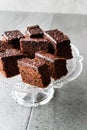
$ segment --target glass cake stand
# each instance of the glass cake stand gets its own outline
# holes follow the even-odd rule
[[[0,73],[0,82],[2,82],[7,85],[11,85],[12,87],[12,95],[16,102],[18,102],[20,105],[29,107],[34,106],[43,105],[47,103],[53,98],[54,92],[54,88],[59,88],[64,87],[64,84],[66,84],[71,81],[77,78],[80,74],[82,70],[82,62],[83,58],[84,57],[80,56],[78,49],[73,45],[71,45],[72,48],[73,58],[69,60],[67,60],[67,64],[68,74],[59,79],[55,81],[56,80],[51,79],[51,82],[49,86],[43,89],[35,86],[32,86],[28,84],[23,83],[20,75],[16,76],[12,78],[4,78]]]

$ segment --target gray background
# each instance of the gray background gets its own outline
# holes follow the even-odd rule
[[[47,12],[51,13],[49,12],[62,13],[73,13],[77,14],[75,13],[82,14],[87,14],[87,0],[0,0],[0,10],[13,11],[20,11],[35,12]]]

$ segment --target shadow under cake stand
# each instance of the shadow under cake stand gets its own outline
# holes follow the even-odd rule
[[[73,58],[69,60],[67,60],[67,64],[68,74],[59,79],[55,81],[52,79],[51,78],[51,83],[45,88],[41,88],[34,86],[32,86],[28,84],[23,83],[23,82],[20,75],[14,76],[16,77],[8,78],[4,78],[0,73],[0,82],[5,84],[7,85],[11,85],[12,87],[12,95],[16,102],[18,102],[20,105],[28,107],[34,106],[43,105],[47,103],[53,98],[54,92],[54,88],[59,88],[64,87],[64,84],[66,84],[71,81],[77,78],[80,74],[82,70],[82,62],[83,58],[84,57],[80,56],[78,49],[73,45],[71,45],[72,48]]]

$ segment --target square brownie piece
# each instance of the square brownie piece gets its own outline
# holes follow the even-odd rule
[[[24,54],[19,51],[21,50],[13,49],[6,49],[6,51],[1,52],[0,55],[0,72],[6,77],[11,77],[16,75],[19,74],[19,70],[17,66],[17,60],[22,58],[27,56],[25,55]]]
[[[52,30],[46,31],[45,35],[47,35],[47,36],[51,42],[49,50],[49,52],[56,55],[60,57],[63,57],[67,59],[71,59],[73,56],[72,57],[72,52],[70,44],[70,40],[67,35],[64,34],[60,31],[56,29]]]
[[[20,49],[20,44],[19,43],[21,42],[19,42],[21,38],[24,38],[24,35],[18,30],[15,30],[11,31],[5,31],[2,35],[4,40],[8,42],[8,43],[13,45],[13,48],[18,49]]]
[[[0,39],[0,52],[7,50],[5,49],[10,49],[14,47],[10,44],[7,43],[9,42],[1,41]]]
[[[66,75],[68,71],[67,72],[66,63],[66,59],[65,58],[61,58],[56,56],[49,53],[47,53],[43,51],[38,51],[40,52],[36,52],[35,55],[36,58],[39,58],[45,61],[48,66],[50,75],[52,78],[56,80],[57,79],[61,78],[61,77]]]
[[[44,38],[32,38],[28,37],[30,38],[24,38],[20,40],[20,48],[21,52],[25,53],[26,55],[27,53],[29,58],[34,58],[35,56],[35,52],[40,50],[44,50],[44,51],[48,52],[50,43],[49,42],[46,38],[45,40],[45,36]]]
[[[31,84],[31,85],[39,87],[44,88],[48,86],[50,82],[50,78],[48,70],[48,67],[43,60],[37,58],[33,59],[25,58],[20,59],[22,60],[18,60],[18,65],[19,69],[23,82],[28,83],[26,84]]]
[[[27,27],[26,35],[27,33],[30,37],[31,38],[42,38],[43,36],[43,30],[38,26],[40,25],[33,25],[35,26],[31,26]]]
[[[22,38],[20,41],[20,48],[23,53],[28,54],[29,59],[30,58],[34,58],[35,56],[35,52],[41,50],[45,50],[47,53],[49,49],[50,42],[44,34],[43,30],[37,25],[35,25],[33,26],[27,27],[26,36],[26,38]]]

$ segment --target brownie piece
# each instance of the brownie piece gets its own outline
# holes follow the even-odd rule
[[[7,43],[8,42],[2,41],[0,39],[0,52],[7,50],[5,49],[10,49],[14,47],[12,45]]]
[[[29,59],[30,58],[34,58],[35,56],[35,52],[41,50],[45,50],[47,52],[49,48],[50,43],[49,42],[46,38],[45,40],[45,36],[44,38],[32,38],[28,37],[30,38],[24,38],[20,40],[20,49],[23,53],[28,54]]]
[[[17,60],[22,58],[27,56],[25,55],[18,50],[16,49],[6,49],[6,51],[1,52],[0,55],[0,72],[6,77],[11,77],[16,75],[19,74],[19,70],[17,66]]]
[[[26,35],[27,33],[30,37],[31,38],[42,38],[43,36],[43,30],[38,26],[40,25],[36,25],[28,27],[27,28]]]
[[[19,42],[21,38],[24,38],[24,35],[18,30],[15,30],[11,31],[7,31],[2,34],[4,40],[8,42],[8,43],[13,45],[13,48],[18,49],[20,49],[20,45]]]
[[[20,59],[22,60],[18,60],[18,65],[19,69],[23,82],[30,84],[34,86],[40,87],[43,88],[48,86],[50,82],[50,77],[48,71],[48,67],[43,60],[37,58],[33,59],[25,58]]]
[[[73,56],[72,57],[72,52],[70,44],[70,38],[69,40],[68,36],[65,35],[60,31],[56,29],[52,30],[46,31],[45,35],[47,35],[47,36],[51,42],[49,50],[49,52],[56,55],[60,57],[63,57],[67,59],[71,59]]]
[[[44,51],[38,51],[40,52],[36,52],[35,55],[36,58],[39,58],[45,61],[49,68],[49,72],[51,77],[55,79],[55,80],[61,78],[61,77],[66,75],[68,71],[67,72],[66,63],[66,59],[65,58],[61,58],[57,56],[53,55],[49,53],[47,53]]]

